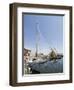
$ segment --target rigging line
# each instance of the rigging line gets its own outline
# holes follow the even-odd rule
[[[45,35],[40,32],[43,37],[47,42],[49,47],[49,44],[50,45]],[[57,52],[56,48],[53,49]],[[48,48],[52,49],[52,47],[50,47]],[[38,30],[40,31],[40,29]]]
[[[41,33],[40,29],[38,29],[38,31],[41,37],[42,36],[43,37],[46,42],[47,42],[48,46],[50,45],[44,34]],[[51,48],[50,46],[49,48]]]

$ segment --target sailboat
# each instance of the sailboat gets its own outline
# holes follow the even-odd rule
[[[51,52],[46,57],[43,55],[43,57],[39,57],[39,40],[40,38],[39,38],[39,32],[38,29],[39,29],[39,23],[36,23],[36,52],[35,52],[35,56],[32,58],[32,62],[31,62],[28,64],[31,70],[32,74],[36,74],[37,73],[38,74],[38,73],[44,73],[44,72],[47,72],[47,73],[50,72],[52,73],[55,72],[56,70],[59,72],[63,72],[61,71],[62,69],[58,68],[58,70],[57,70],[57,67],[55,67],[58,64],[58,67],[60,67],[58,62],[54,63],[50,61],[56,61],[56,59],[61,59],[63,56],[62,54],[58,54],[58,53],[56,53],[56,50],[51,48]],[[47,71],[45,67],[47,66],[49,68],[47,68]],[[63,67],[61,63],[61,68]],[[44,57],[45,57],[45,58]],[[61,61],[62,62],[62,61]],[[53,69],[53,70],[52,70]]]
[[[55,50],[57,49],[51,49],[51,53],[50,51],[49,56],[50,61],[55,60],[55,61],[60,59],[63,58],[63,54],[58,54]]]

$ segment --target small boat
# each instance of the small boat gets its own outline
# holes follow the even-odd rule
[[[52,50],[49,54],[49,59],[51,60],[55,60],[58,59],[56,60],[63,58],[63,55],[59,53],[58,55],[54,50],[53,48]]]

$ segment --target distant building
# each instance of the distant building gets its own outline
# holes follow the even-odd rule
[[[26,63],[29,61],[30,57],[31,50],[27,49],[24,48],[24,59]]]

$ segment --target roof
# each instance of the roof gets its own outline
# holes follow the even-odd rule
[[[24,51],[30,51],[31,53],[31,50],[24,48]]]

